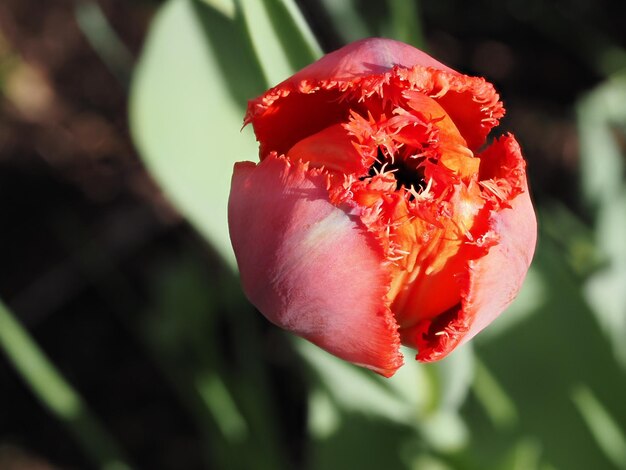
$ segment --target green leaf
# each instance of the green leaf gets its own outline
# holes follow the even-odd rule
[[[240,132],[247,99],[262,93],[266,85],[240,19],[232,19],[204,3],[187,0],[169,0],[159,12],[153,23],[133,79],[130,102],[131,131],[146,165],[175,205],[214,246],[223,257],[234,265],[227,229],[227,203],[233,164],[241,160],[255,160],[257,147],[249,127]]]
[[[626,76],[616,76],[602,84],[584,98],[578,106],[578,119],[581,147],[581,170],[584,195],[588,204],[596,210],[595,224],[596,236],[596,245],[606,261],[605,266],[590,277],[585,286],[585,294],[612,343],[616,355],[626,371],[626,344],[623,339],[626,334],[626,291],[623,287],[626,283],[626,203],[626,182],[624,178],[625,163],[623,142],[626,135],[626,109],[623,104],[626,100]]]
[[[403,399],[381,379],[373,373],[348,363],[333,356],[307,341],[294,337],[294,343],[297,349],[317,373],[321,383],[336,403],[344,410],[361,413],[370,417],[378,417],[404,424],[414,422],[417,416],[417,411],[411,402]],[[413,385],[417,390],[427,388],[421,385],[426,378],[423,374],[413,376]]]
[[[63,376],[15,317],[13,313],[0,300],[0,352],[4,353],[15,369],[36,397],[48,410],[55,417],[65,426],[92,461],[95,466],[107,470],[127,470],[131,468],[126,462],[121,448],[92,412],[82,397]]]
[[[96,1],[90,0],[75,3],[74,12],[76,21],[78,26],[85,37],[89,41],[90,45],[111,72],[124,87],[128,86],[129,75],[132,68],[133,59],[131,54],[110,23],[101,7]]]
[[[234,266],[234,258],[230,246],[227,227],[227,203],[233,164],[238,161],[256,159],[258,148],[250,128],[241,129],[247,101],[262,93],[270,83],[275,83],[319,56],[319,48],[299,12],[291,0],[247,0],[239,2],[223,0],[169,0],[159,12],[153,23],[132,82],[130,104],[131,131],[144,161],[155,178],[175,205],[214,246],[224,259]]]
[[[572,398],[586,422],[596,441],[617,468],[626,469],[626,438],[622,430],[588,387],[580,386],[573,390],[572,394]]]
[[[373,420],[412,427],[432,448],[442,451],[455,450],[464,445],[467,439],[467,431],[458,414],[458,409],[463,401],[471,382],[472,372],[471,349],[464,348],[437,364],[421,364],[413,359],[414,351],[407,349],[403,350],[406,363],[390,379],[385,379],[372,372],[344,361],[333,356],[307,341],[297,338],[293,340],[298,351],[312,367],[319,382],[312,386],[318,389],[316,397],[311,404],[310,427],[316,435],[325,436],[330,431],[338,428],[341,416],[349,416],[351,420],[360,415]],[[315,412],[323,414],[318,417]]]
[[[240,0],[239,5],[251,38],[254,49],[260,62],[267,80],[271,85],[275,85],[287,78],[296,71],[320,57],[321,50],[304,19],[292,0]]]
[[[154,292],[155,306],[138,319],[138,324],[156,360],[169,379],[207,443],[209,464],[222,468],[284,468],[285,458],[282,439],[279,433],[281,422],[277,418],[265,368],[265,357],[261,354],[257,329],[260,318],[244,300],[231,272],[202,265],[204,260],[191,256],[186,256],[173,263],[169,263],[164,270],[155,272]],[[238,291],[234,300],[231,291]],[[230,354],[225,354],[227,342]]]
[[[579,102],[577,106],[578,125],[580,140],[581,170],[583,194],[589,204],[593,206],[611,200],[617,193],[623,183],[624,161],[615,133],[616,129],[626,129],[626,108],[623,104],[626,100],[626,77],[616,77],[607,81],[592,92]]]
[[[391,32],[394,39],[407,43],[419,48],[425,47],[420,18],[419,4],[419,0],[388,0],[389,7],[391,15]]]
[[[372,469],[380,469],[409,470],[409,466],[404,457],[405,451],[416,437],[414,432],[409,428],[387,420],[369,418],[361,414],[349,412],[343,412],[340,426],[328,437],[315,439],[309,444],[306,468],[313,470]]]
[[[332,23],[333,28],[344,43],[349,43],[362,38],[377,35],[367,24],[361,14],[360,5],[357,5],[355,0],[319,0],[323,7],[329,14],[329,18]]]
[[[231,19],[234,19],[236,15],[236,9],[235,0],[201,0],[203,1],[225,16]]]
[[[606,265],[587,280],[584,292],[588,301],[594,310],[607,335],[611,339],[615,353],[626,371],[626,321],[626,288],[626,238],[626,184],[618,195],[602,204],[599,209],[596,223],[597,245],[607,260]]]
[[[477,415],[467,415],[472,425],[472,451],[493,455],[496,449],[502,450],[521,437],[525,436],[536,440],[542,450],[542,457],[556,468],[578,469],[611,468],[612,456],[595,440],[587,418],[582,417],[578,406],[571,398],[573,393],[582,386],[595,391],[598,400],[615,423],[626,423],[626,377],[612,353],[610,344],[581,295],[581,281],[572,272],[560,242],[543,232],[533,267],[540,272],[544,288],[544,299],[532,314],[528,315],[512,329],[508,329],[496,336],[477,337],[474,344],[485,365],[496,380],[501,390],[515,406],[518,426],[514,429],[503,430],[492,425],[477,426]]]

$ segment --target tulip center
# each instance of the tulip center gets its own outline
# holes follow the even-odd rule
[[[383,151],[379,149],[377,154],[377,158],[369,168],[368,177],[372,177],[382,173],[392,173],[396,181],[396,189],[404,188],[409,190],[413,187],[418,193],[426,187],[423,171],[419,164],[419,160],[415,159],[407,159],[399,156],[391,157],[385,155]]]

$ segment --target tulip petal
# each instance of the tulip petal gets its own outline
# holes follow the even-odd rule
[[[428,67],[455,76],[459,74],[425,53],[409,45],[391,39],[367,38],[350,44],[325,56],[319,60],[311,64],[257,98],[249,102],[245,123],[253,123],[260,146],[260,155],[262,160],[271,150],[283,154],[298,141],[336,123],[345,122],[351,110],[364,111],[364,107],[355,103],[350,103],[343,99],[346,92],[360,89],[363,84],[367,90],[387,80],[385,76],[396,66],[406,68],[417,66],[424,68]],[[367,78],[373,79],[372,83],[360,83]]]
[[[296,142],[325,128],[346,120],[351,110],[366,115],[369,108],[363,104],[363,97],[368,97],[369,107],[374,100],[370,97],[377,94],[379,99],[388,99],[384,94],[397,95],[396,91],[409,89],[435,98],[447,112],[472,151],[478,150],[484,143],[487,135],[505,113],[493,86],[482,78],[462,75],[414,47],[390,39],[368,38],[350,44],[325,56],[255,99],[249,102],[245,122],[253,124],[259,144],[261,160],[272,151],[282,154],[287,152]]]
[[[352,80],[356,78],[386,73],[396,66],[408,68],[418,65],[444,71],[456,75],[458,73],[415,47],[392,39],[380,38],[366,38],[352,43],[326,55],[319,60],[301,70],[285,82],[296,84],[305,81],[324,81],[329,79],[344,80]]]
[[[488,134],[499,123],[499,119],[504,116],[504,108],[493,85],[480,77],[472,77],[456,73],[452,74],[445,71],[434,69],[424,69],[418,66],[408,69],[398,69],[394,72],[401,80],[409,83],[412,90],[416,90],[433,98],[444,108],[465,140],[470,150],[476,151],[483,145]]]
[[[256,165],[248,161],[235,165],[229,202],[229,224],[232,243],[240,269],[243,288],[250,301],[273,323],[311,341],[336,356],[371,369],[385,376],[391,376],[402,364],[398,327],[384,297],[391,281],[384,267],[384,258],[379,244],[356,217],[329,202],[326,176],[301,162],[292,163],[285,158],[272,155]]]
[[[350,135],[342,124],[336,124],[300,141],[289,150],[286,155],[290,160],[301,160],[308,163],[312,167],[324,167],[329,170],[343,174],[358,174],[367,173],[368,166],[364,163],[361,155],[355,147]]]
[[[488,211],[483,243],[490,244],[484,255],[468,260],[466,275],[462,278],[461,302],[431,321],[420,322],[413,330],[403,333],[404,341],[418,347],[417,360],[428,362],[441,359],[459,345],[469,340],[495,319],[515,298],[522,284],[534,253],[537,232],[536,219],[530,198],[524,172],[524,163],[517,143],[512,136],[506,136],[493,144],[480,158],[485,160],[486,173],[494,179],[501,179],[500,184],[508,183],[510,199],[492,202],[493,210]],[[500,194],[507,195],[506,188]]]

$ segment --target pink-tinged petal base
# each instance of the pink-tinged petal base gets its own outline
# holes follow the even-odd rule
[[[337,80],[351,80],[355,78],[385,73],[396,66],[408,68],[418,65],[444,71],[453,74],[458,73],[422,51],[404,43],[392,39],[378,38],[366,38],[354,42],[340,49],[330,53],[314,63],[301,70],[285,82],[297,84],[303,81],[322,81],[331,78]]]
[[[524,169],[524,164],[518,144],[512,136],[506,136],[493,144],[481,157],[484,161],[486,173],[503,186],[501,194],[512,198],[503,200],[485,215],[487,229],[481,242],[490,246],[482,256],[469,257],[466,274],[462,279],[461,302],[431,321],[423,321],[408,331],[402,331],[403,342],[418,349],[417,359],[424,362],[436,361],[443,358],[455,348],[471,339],[505,310],[518,294],[531,262],[535,248],[537,233],[536,218],[529,194]],[[480,247],[468,247],[480,252]]]
[[[402,364],[398,327],[384,297],[391,281],[383,265],[384,259],[381,248],[359,220],[329,201],[326,176],[300,162],[294,163],[273,155],[257,165],[250,162],[236,163],[229,201],[229,224],[231,239],[240,269],[243,288],[250,301],[273,323],[307,339],[340,358],[371,369],[385,376],[391,376]]]

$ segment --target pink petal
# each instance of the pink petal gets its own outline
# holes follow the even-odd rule
[[[243,289],[250,300],[271,322],[311,341],[336,356],[371,369],[385,376],[391,376],[402,363],[397,325],[386,303],[385,296],[390,281],[384,268],[382,250],[357,218],[329,203],[326,177],[300,163],[293,164],[284,158],[270,156],[257,165],[250,162],[236,163],[229,201],[229,224],[231,239],[240,270]]]

